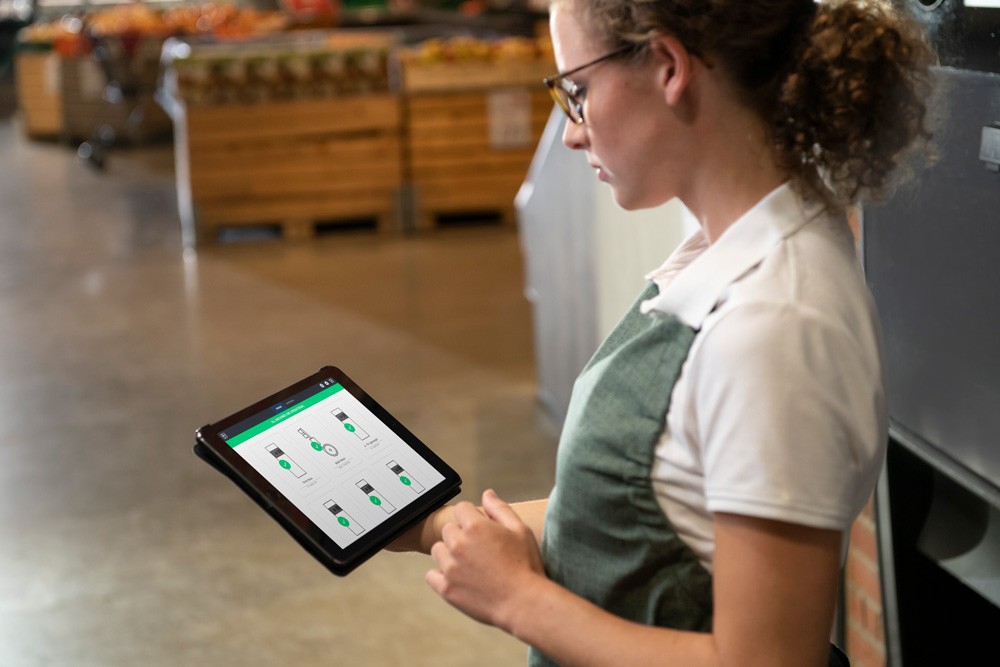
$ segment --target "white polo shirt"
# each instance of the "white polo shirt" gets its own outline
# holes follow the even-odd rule
[[[647,276],[659,285],[660,294],[642,304],[642,311],[671,313],[698,331],[673,392],[664,432],[656,448],[652,476],[660,507],[683,539],[711,572],[714,550],[712,513],[729,512],[846,532],[872,493],[884,456],[888,428],[881,337],[875,309],[860,268],[852,236],[846,220],[828,213],[821,205],[804,203],[787,183],[774,190],[726,230],[715,243],[708,245],[701,231],[694,232],[661,267]]]

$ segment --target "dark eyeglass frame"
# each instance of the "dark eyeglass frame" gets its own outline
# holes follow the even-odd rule
[[[584,64],[565,72],[544,78],[543,82],[547,87],[554,101],[574,124],[580,125],[584,123],[583,108],[585,88],[571,81],[568,77],[590,67],[632,51],[636,51],[640,46],[633,44],[628,44]]]

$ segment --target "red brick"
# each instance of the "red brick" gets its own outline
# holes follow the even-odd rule
[[[845,577],[846,582],[858,587],[873,601],[881,603],[881,586],[877,566],[868,560],[859,550],[850,549],[846,566]]]
[[[865,527],[862,523],[856,522],[851,528],[850,539],[852,548],[857,548],[874,562],[877,562],[877,547],[874,527]]]
[[[858,667],[862,665],[864,660],[862,656],[866,655],[872,652],[872,648],[868,640],[861,631],[855,628],[849,627],[845,631],[845,646],[842,647],[849,658],[853,667]]]
[[[866,553],[856,545],[852,544],[848,550],[848,564],[851,559],[855,560],[857,563],[862,564],[870,570],[877,573],[879,569],[877,559]]]
[[[884,633],[882,611],[878,603],[869,599],[859,588],[853,585],[848,585],[846,600],[846,629],[854,635],[862,637],[869,643],[881,649],[884,645]]]
[[[842,648],[849,654],[856,652],[864,644],[875,644],[869,636],[860,623],[852,622],[846,625],[844,630],[845,636],[845,646]]]
[[[865,637],[857,634],[854,635],[848,634],[848,644],[846,652],[850,660],[852,667],[885,667],[886,662],[884,650]]]
[[[880,646],[884,644],[884,633],[882,612],[880,608],[869,606],[867,615],[865,628],[875,642]]]
[[[854,667],[885,667],[884,631],[881,604],[881,596],[873,499],[870,498],[863,511],[851,529],[851,539],[845,571],[846,625],[845,630],[846,650]]]
[[[862,629],[866,629],[868,625],[867,616],[867,608],[863,601],[863,597],[857,594],[856,590],[849,590],[846,601],[846,618],[848,626]]]
[[[882,640],[883,632],[883,623],[881,607],[877,600],[872,600],[856,587],[849,586],[847,593],[846,615],[848,624],[852,624],[864,629],[873,639]]]

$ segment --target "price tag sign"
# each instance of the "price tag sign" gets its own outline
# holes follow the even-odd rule
[[[518,149],[530,147],[532,141],[531,124],[531,95],[528,90],[521,88],[512,88],[492,92],[488,95],[487,104],[490,146],[495,149]]]

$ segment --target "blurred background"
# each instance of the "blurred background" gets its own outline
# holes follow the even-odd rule
[[[423,584],[429,558],[383,553],[342,580],[327,573],[235,487],[191,454],[194,431],[330,363],[341,367],[462,474],[469,501],[491,486],[510,501],[542,497],[551,489],[556,439],[574,375],[642,284],[642,274],[665,257],[682,234],[680,213],[674,208],[623,227],[609,195],[597,190],[585,161],[560,145],[561,122],[540,79],[555,71],[544,3],[346,1],[81,3],[74,0],[0,0],[0,421],[6,466],[0,467],[0,664],[15,666],[334,665],[495,666],[524,664],[526,647],[457,613]]]
[[[343,367],[414,432],[462,473],[466,498],[475,500],[488,485],[512,500],[540,497],[551,487],[557,422],[537,399],[531,311],[514,203],[551,108],[539,79],[554,67],[536,25],[545,15],[532,7],[445,3],[92,3],[0,1],[0,423],[7,466],[0,471],[0,664],[14,666],[205,665],[518,665],[526,654],[521,644],[461,616],[436,597],[422,581],[430,561],[423,556],[382,554],[343,580],[330,575],[230,483],[192,455],[193,431],[329,363]],[[410,63],[426,75],[409,94],[404,77]],[[411,104],[428,107],[422,126],[409,123]]]

